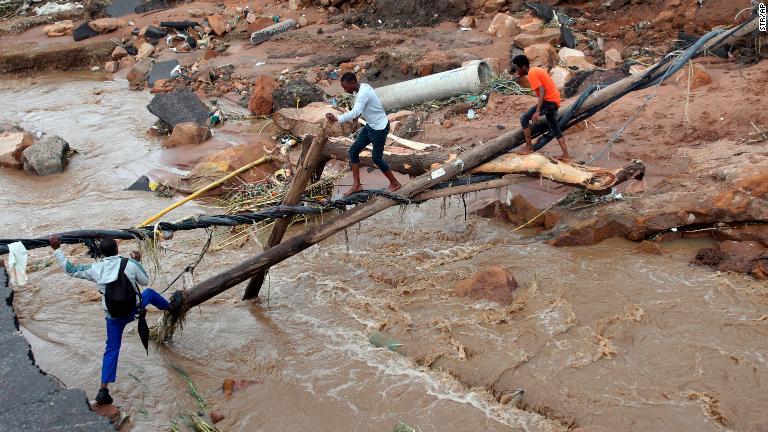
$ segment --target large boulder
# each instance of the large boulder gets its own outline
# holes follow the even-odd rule
[[[54,135],[49,135],[27,148],[22,153],[22,161],[24,170],[31,174],[42,176],[63,172],[68,162],[69,144],[61,137]]]
[[[495,218],[510,224],[517,226],[525,224],[528,227],[536,227],[544,225],[544,218],[540,210],[521,195],[515,195],[512,199],[509,204],[496,200],[488,199],[475,202],[469,210],[471,214],[486,218]]]
[[[276,80],[275,80],[270,76],[262,75],[257,77],[254,83],[251,96],[248,103],[248,108],[254,115],[267,115],[271,113],[273,108],[273,93],[279,86]]]
[[[208,127],[194,122],[180,123],[174,128],[170,137],[165,142],[165,148],[171,148],[179,146],[200,144],[211,137],[211,132]]]
[[[19,131],[10,131],[0,134],[0,167],[19,169],[23,168],[22,158],[22,154],[24,150],[34,144],[35,139],[33,135],[27,132]]]
[[[216,15],[212,15],[207,18],[210,26],[213,32],[218,36],[223,35],[226,31],[227,23],[225,17],[221,15],[217,14]]]
[[[516,19],[504,13],[498,13],[493,19],[487,30],[487,33],[500,37],[509,37],[518,35],[522,31],[518,25]]]
[[[518,288],[518,284],[513,275],[503,267],[499,266],[492,266],[475,274],[468,279],[460,281],[454,286],[454,294],[463,297],[469,297],[478,300],[489,300],[504,305],[509,305],[514,301],[515,297],[514,291]]]
[[[338,116],[340,114],[339,110],[325,103],[319,102],[314,102],[303,108],[285,108],[280,110],[273,114],[273,120],[277,126],[291,133],[292,135],[301,137],[309,134],[317,137],[321,132],[323,126],[326,121],[326,114],[331,113]],[[330,136],[345,136],[355,131],[357,126],[357,122],[350,122],[342,124],[337,122],[329,124],[328,132]]]
[[[208,107],[203,103],[195,93],[191,92],[173,92],[156,94],[147,107],[148,110],[171,128],[173,128],[182,123],[194,122],[200,125],[206,125],[209,117],[210,111]]]
[[[569,68],[579,70],[592,70],[597,67],[589,62],[582,51],[570,48],[562,47],[558,54],[560,60]]]
[[[273,92],[273,111],[277,111],[283,108],[302,108],[314,102],[323,102],[325,99],[325,94],[321,88],[303,79],[297,79],[286,83],[281,87],[277,89]]]
[[[558,62],[558,53],[552,45],[548,44],[536,44],[525,48],[524,52],[530,61],[531,66],[536,66],[548,68],[557,64]]]
[[[519,34],[514,38],[513,43],[517,46],[523,49],[532,45],[540,44],[544,43],[552,45],[556,45],[560,43],[561,39],[561,34],[559,28],[543,28],[535,30],[530,30]]]

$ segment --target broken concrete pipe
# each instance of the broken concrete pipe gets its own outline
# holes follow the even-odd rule
[[[476,94],[481,93],[492,79],[493,73],[489,64],[481,59],[469,63],[463,67],[416,79],[381,87],[376,90],[385,110],[390,111],[419,104],[429,100],[439,100],[466,94]]]
[[[258,31],[252,33],[250,39],[251,43],[255,45],[259,44],[269,39],[273,36],[287,31],[293,29],[297,27],[296,21],[292,19],[287,20],[273,25]]]

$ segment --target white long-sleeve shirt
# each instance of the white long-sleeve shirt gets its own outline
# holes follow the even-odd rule
[[[110,256],[92,264],[78,265],[72,264],[67,258],[61,249],[57,249],[54,253],[54,257],[69,276],[86,280],[96,283],[99,291],[102,296],[102,306],[109,317],[104,298],[106,284],[117,280],[122,256]],[[148,275],[142,265],[133,259],[129,259],[124,271],[124,273],[137,290],[142,286],[148,285],[149,281]],[[139,301],[137,295],[137,306]]]
[[[365,83],[361,83],[358,90],[352,110],[339,116],[338,119],[341,124],[356,119],[362,115],[370,127],[375,130],[381,130],[385,129],[388,123],[388,119],[380,100],[371,86]]]

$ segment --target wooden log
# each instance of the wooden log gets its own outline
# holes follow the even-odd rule
[[[571,163],[565,163],[541,153],[523,155],[508,153],[480,165],[469,172],[476,174],[519,174],[545,177],[556,182],[572,185],[595,191],[603,191],[632,178],[642,178],[645,171],[644,163],[636,160],[617,170]],[[414,175],[419,175],[456,158],[458,149],[441,149],[429,152],[402,152],[389,148],[383,155],[394,171]],[[352,141],[347,139],[331,139],[330,143],[333,149],[324,151],[324,156],[348,159],[347,150]],[[364,151],[361,155],[361,165],[375,167],[370,152]]]
[[[187,291],[177,291],[174,296],[181,301],[174,300],[174,304],[180,303],[180,307],[174,310],[175,317],[195,306],[248,279],[260,271],[304,250],[342,230],[399,203],[397,201],[382,197],[377,197],[342,214],[325,223],[312,228],[266,251],[199,283]],[[414,179],[397,192],[404,197],[412,197],[440,182],[449,180],[459,174],[467,172],[484,163],[521,144],[524,138],[522,129],[517,129],[463,153],[455,159]],[[622,94],[635,83],[644,78],[643,74],[626,78],[597,91],[583,104],[578,112],[588,112],[591,108],[609,101]],[[757,19],[737,32],[732,37],[744,36],[757,28]],[[701,52],[723,41],[726,37],[722,34],[704,45]],[[543,130],[545,120],[541,119],[534,124],[534,130]],[[662,72],[668,69],[671,64],[665,64],[659,68]],[[560,114],[567,108],[563,107]]]
[[[310,136],[304,139],[304,149],[309,148],[306,152],[302,151],[302,158],[297,169],[297,172],[281,204],[286,205],[295,205],[299,204],[305,189],[315,174],[317,167],[321,161],[321,152],[327,141],[327,133],[324,132],[316,139]],[[280,244],[285,233],[293,218],[275,219],[265,250]],[[244,293],[243,300],[249,299],[258,296],[268,269],[268,268],[257,273],[249,282]]]

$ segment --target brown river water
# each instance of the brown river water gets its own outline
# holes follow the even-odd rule
[[[126,332],[113,396],[123,411],[130,414],[134,431],[167,430],[173,421],[198,409],[178,369],[186,371],[207,401],[227,416],[218,426],[224,430],[391,431],[400,420],[425,431],[561,431],[578,425],[589,431],[768,431],[766,384],[768,380],[768,287],[745,277],[721,274],[688,265],[689,258],[707,240],[689,240],[665,244],[665,256],[636,254],[632,243],[614,239],[591,247],[555,248],[509,232],[511,227],[482,219],[466,218],[459,200],[384,212],[274,267],[260,301],[241,303],[242,285],[190,312],[185,327],[167,346],[151,346],[147,357],[131,324]],[[68,75],[66,80],[5,81],[0,88],[0,120],[63,136],[78,152],[65,173],[39,179],[5,170],[0,177],[3,237],[33,236],[76,228],[115,228],[132,226],[172,202],[148,193],[123,191],[140,175],[165,166],[160,143],[144,133],[155,119],[145,108],[151,95],[126,90],[126,81],[101,81]],[[28,286],[16,288],[15,308],[39,365],[69,386],[84,388],[92,398],[97,387],[105,335],[103,314],[93,285],[67,277],[52,265],[31,273]],[[491,265],[503,265],[521,282],[517,300],[509,307],[452,296],[453,283]],[[205,240],[203,232],[187,232],[167,241],[151,286],[161,289],[195,258]],[[254,240],[242,248],[209,253],[194,275],[196,281],[215,274],[260,250]],[[367,338],[379,329],[402,342],[404,355],[370,345]],[[221,383],[227,378],[256,381],[225,401]],[[499,397],[521,388],[526,393],[519,405],[498,403]],[[170,219],[211,210],[194,203],[172,213]],[[72,261],[89,262],[82,246],[64,246]],[[52,251],[39,248],[30,257],[45,263]],[[120,246],[125,253],[134,246],[127,241]]]

